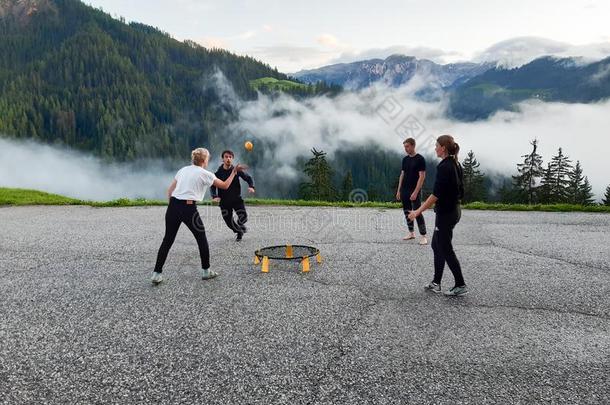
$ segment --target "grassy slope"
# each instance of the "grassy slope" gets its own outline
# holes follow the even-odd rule
[[[86,201],[38,191],[0,187],[0,206],[51,205],[84,205],[96,207],[121,207],[144,206],[160,206],[167,205],[167,201],[163,200],[127,199],[121,199],[103,202]],[[541,205],[507,204],[494,204],[477,202],[464,205],[465,209],[482,210],[515,211],[576,212],[601,212],[610,213],[610,206],[602,206],[598,205],[584,206],[565,204]],[[293,206],[347,207],[390,208],[400,208],[400,204],[393,202],[366,202],[362,203],[291,200],[257,199],[247,199],[246,202],[250,205]],[[208,205],[212,203],[208,200],[200,204]]]
[[[298,88],[307,89],[307,85],[287,80],[280,80],[270,77],[266,77],[250,81],[250,85],[253,89],[257,90],[261,87],[266,87],[270,89],[283,90],[289,90],[293,88]]]

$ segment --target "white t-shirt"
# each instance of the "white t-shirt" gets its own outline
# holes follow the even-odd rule
[[[216,178],[215,174],[202,168],[199,166],[192,165],[184,167],[177,172],[175,179],[177,181],[177,185],[171,196],[181,200],[192,200],[199,201],[203,200],[205,194],[209,186],[211,186]]]

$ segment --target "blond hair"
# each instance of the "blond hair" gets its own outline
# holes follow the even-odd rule
[[[195,148],[191,153],[191,155],[192,163],[197,166],[200,166],[206,162],[209,158],[209,151],[205,148]]]

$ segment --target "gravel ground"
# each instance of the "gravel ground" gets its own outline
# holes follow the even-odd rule
[[[453,237],[471,294],[456,299],[424,292],[422,286],[431,280],[433,259],[431,248],[400,240],[405,231],[401,210],[267,207],[249,207],[249,232],[239,244],[221,220],[218,207],[202,207],[217,279],[203,282],[198,276],[198,255],[194,237],[182,226],[165,268],[165,281],[155,288],[148,280],[163,233],[164,208],[0,207],[0,320],[0,403],[86,403],[325,404],[471,404],[524,403],[607,404],[610,400],[610,215],[578,213],[534,213],[465,211]],[[266,275],[252,261],[256,248],[287,243],[313,245],[321,249],[325,262],[302,275],[296,263],[274,262]],[[442,289],[453,286],[453,277],[447,269]],[[432,213],[425,215],[429,230],[433,229]]]

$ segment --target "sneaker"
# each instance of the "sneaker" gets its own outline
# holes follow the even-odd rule
[[[456,286],[445,292],[444,295],[449,296],[461,296],[467,294],[469,292],[466,286],[466,285],[462,286]]]
[[[161,273],[157,272],[153,272],[152,274],[151,281],[154,285],[157,285],[163,281],[163,278]]]
[[[236,241],[241,241],[243,236],[243,233],[239,232],[241,233],[237,233]]]
[[[436,283],[432,282],[423,287],[426,291],[427,290],[431,291],[435,293],[440,293],[441,291],[441,285]]]
[[[426,236],[422,236],[419,242],[419,245],[427,245],[428,243],[427,237]]]
[[[404,238],[403,236],[403,240],[410,240],[415,239],[415,235],[414,233],[411,233],[407,234]]]
[[[203,280],[213,279],[214,278],[218,276],[218,273],[215,272],[209,269],[202,269],[201,272],[201,276]]]

